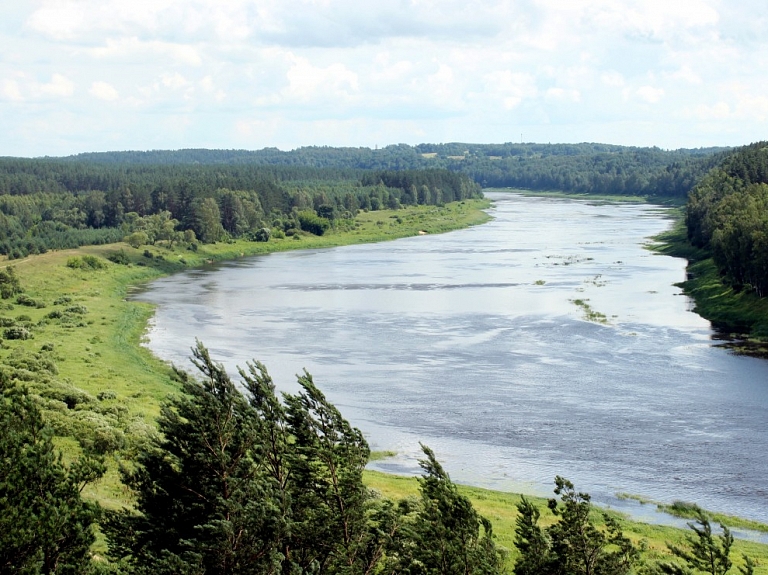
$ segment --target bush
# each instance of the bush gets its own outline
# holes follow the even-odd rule
[[[64,311],[71,314],[83,315],[87,314],[88,310],[86,306],[82,305],[74,305],[66,308]]]
[[[17,321],[13,318],[8,317],[0,316],[0,327],[10,327],[15,325]]]
[[[16,303],[29,307],[43,308],[45,307],[45,303],[34,299],[30,297],[25,294],[19,294],[16,299]]]
[[[10,340],[25,340],[32,339],[33,337],[32,333],[27,329],[23,327],[16,326],[5,329],[4,334],[4,338]]]
[[[116,399],[117,395],[115,391],[111,390],[103,390],[97,394],[97,399],[101,401]]]
[[[154,257],[154,254],[150,251],[147,249],[145,249],[143,253],[143,256],[150,259]]]
[[[117,252],[110,253],[107,259],[112,262],[116,264],[123,265],[130,265],[130,260],[127,255],[125,251],[121,249]]]
[[[320,217],[311,210],[306,210],[298,212],[298,219],[302,230],[307,231],[318,236],[322,236],[330,226],[330,222],[328,219]]]
[[[257,230],[253,233],[253,241],[262,242],[268,242],[272,234],[269,228],[261,228]]]
[[[3,299],[8,299],[14,295],[21,293],[22,291],[18,277],[15,274],[14,268],[10,266],[6,266],[4,270],[0,270],[0,296]]]
[[[54,300],[53,304],[56,305],[64,305],[62,304],[70,303],[73,299],[69,296],[60,296],[60,297],[55,300]]]
[[[100,259],[91,255],[84,255],[81,257],[75,256],[68,259],[66,263],[66,266],[73,269],[94,270],[102,269],[106,267],[106,264]]]

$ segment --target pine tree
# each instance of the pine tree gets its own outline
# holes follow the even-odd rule
[[[460,494],[456,486],[439,463],[431,449],[422,445],[426,459],[419,461],[424,473],[419,479],[421,498],[417,506],[413,507],[406,502],[401,503],[401,508],[406,517],[390,551],[391,572],[415,575],[496,575],[503,572],[503,552],[494,544],[491,523],[476,512],[468,498]]]
[[[593,523],[591,500],[589,494],[577,492],[571,482],[559,476],[555,480],[555,494],[560,496],[560,502],[556,499],[549,500],[548,507],[558,519],[554,524],[543,530],[538,524],[539,514],[537,509],[524,498],[518,506],[520,514],[517,521],[516,540],[520,555],[515,564],[515,575],[626,575],[638,561],[639,553],[631,542],[622,532],[619,523],[607,514],[603,514],[605,528],[601,529]]]
[[[105,527],[112,557],[124,560],[135,573],[238,574],[279,572],[280,558],[276,545],[281,531],[279,505],[271,484],[264,477],[256,460],[260,450],[256,413],[230,379],[221,365],[213,362],[207,350],[199,343],[193,351],[194,363],[204,377],[199,381],[182,372],[176,372],[185,395],[173,398],[163,409],[159,422],[160,433],[152,445],[139,454],[135,468],[123,470],[124,482],[136,493],[136,511],[111,512]]]
[[[725,575],[733,565],[729,555],[733,544],[733,537],[729,529],[721,523],[722,534],[718,537],[713,535],[711,525],[704,511],[696,508],[696,521],[688,524],[693,533],[686,536],[687,548],[669,544],[668,546],[673,555],[683,560],[686,565],[670,562],[658,564],[661,571],[669,575],[687,575],[698,572],[710,575]],[[739,570],[745,575],[753,570],[754,564],[750,558],[744,556],[745,566]]]
[[[67,468],[52,444],[52,432],[44,423],[40,411],[25,390],[13,387],[4,382],[0,399],[0,514],[0,573],[28,575],[45,574],[78,574],[86,571],[91,562],[89,549],[95,538],[91,527],[99,516],[99,506],[81,499],[81,492],[85,485],[101,476],[104,471],[103,462],[85,455]]]

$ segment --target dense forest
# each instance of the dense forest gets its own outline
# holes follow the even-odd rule
[[[131,165],[16,159],[0,159],[0,252],[12,259],[49,250],[116,242],[130,236],[132,244],[144,245],[161,241],[194,243],[200,241],[207,243],[242,237],[262,240],[270,234],[289,235],[301,230],[320,235],[331,226],[349,226],[358,210],[396,209],[402,205],[436,205],[481,196],[480,187],[465,176],[442,169],[394,171],[385,170],[371,171],[302,167],[241,165]]]
[[[483,187],[516,187],[534,190],[556,190],[574,193],[633,195],[666,198],[671,197],[684,198],[696,181],[718,161],[716,156],[725,148],[683,149],[668,152],[657,148],[641,148],[589,143],[577,144],[482,144],[448,143],[447,144],[393,145],[380,149],[358,148],[305,147],[290,151],[269,148],[257,151],[233,150],[195,150],[91,153],[68,157],[65,161],[152,165],[163,164],[310,166],[318,168],[392,170],[444,168],[468,176]]]
[[[480,187],[512,187],[580,193],[642,196],[659,200],[685,197],[692,187],[728,153],[718,148],[670,151],[599,144],[511,144],[485,145],[456,143],[389,146],[381,149],[306,147],[291,151],[197,150],[92,153],[62,158],[25,159],[0,157],[0,254],[15,258],[56,249],[115,242],[132,234],[134,243],[161,241],[211,242],[241,237],[265,238],[265,233],[290,234],[303,230],[318,234],[334,225],[347,225],[358,209],[375,210],[411,204],[439,205],[480,195]]]
[[[686,223],[689,239],[693,245],[711,252],[718,269],[724,280],[738,290],[754,291],[760,297],[768,296],[768,142],[759,142],[740,149],[729,155],[714,169],[708,173],[690,194],[687,209]]]

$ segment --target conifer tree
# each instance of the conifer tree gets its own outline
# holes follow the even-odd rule
[[[407,502],[401,503],[401,509],[407,515],[390,551],[393,573],[413,575],[496,575],[503,572],[503,552],[494,544],[491,523],[476,512],[468,498],[460,494],[456,486],[439,463],[431,449],[422,445],[426,459],[419,461],[424,473],[419,479],[421,498],[417,506],[409,506]]]
[[[91,527],[99,516],[100,509],[96,504],[84,501],[81,497],[81,490],[104,473],[104,467],[100,460],[85,455],[70,466],[63,465],[61,456],[53,446],[51,430],[44,424],[41,413],[26,391],[12,386],[5,380],[0,385],[0,490],[0,573],[27,575],[77,574],[86,572],[91,563],[89,548],[95,538]]]

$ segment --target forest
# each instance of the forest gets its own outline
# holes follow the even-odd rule
[[[718,270],[725,281],[739,291],[753,292],[760,297],[768,296],[768,142],[758,142],[742,148],[726,157],[715,169],[711,170],[691,192],[687,203],[686,222],[688,237],[693,245],[711,253]]]
[[[632,195],[654,198],[684,198],[696,181],[722,158],[727,148],[684,149],[669,151],[653,148],[631,147],[589,143],[575,144],[539,144],[521,143],[487,144],[447,143],[446,144],[392,145],[379,149],[359,148],[305,147],[290,151],[268,148],[257,151],[233,150],[196,150],[92,153],[68,157],[64,161],[151,165],[156,164],[188,164],[302,166],[319,168],[385,170],[427,169],[440,168],[466,175],[483,187],[513,187],[541,191],[561,191],[570,193]]]
[[[481,196],[480,187],[464,176],[442,169],[394,171],[370,171],[299,167],[194,165],[119,165],[20,159],[0,159],[0,253],[14,259],[55,249],[112,243],[131,235],[133,243],[152,244],[156,241],[186,242],[189,246],[198,241],[208,243],[246,236],[263,238],[263,228],[279,235],[305,230],[319,235],[331,225],[350,225],[358,210],[395,209],[402,205],[438,205]]]

